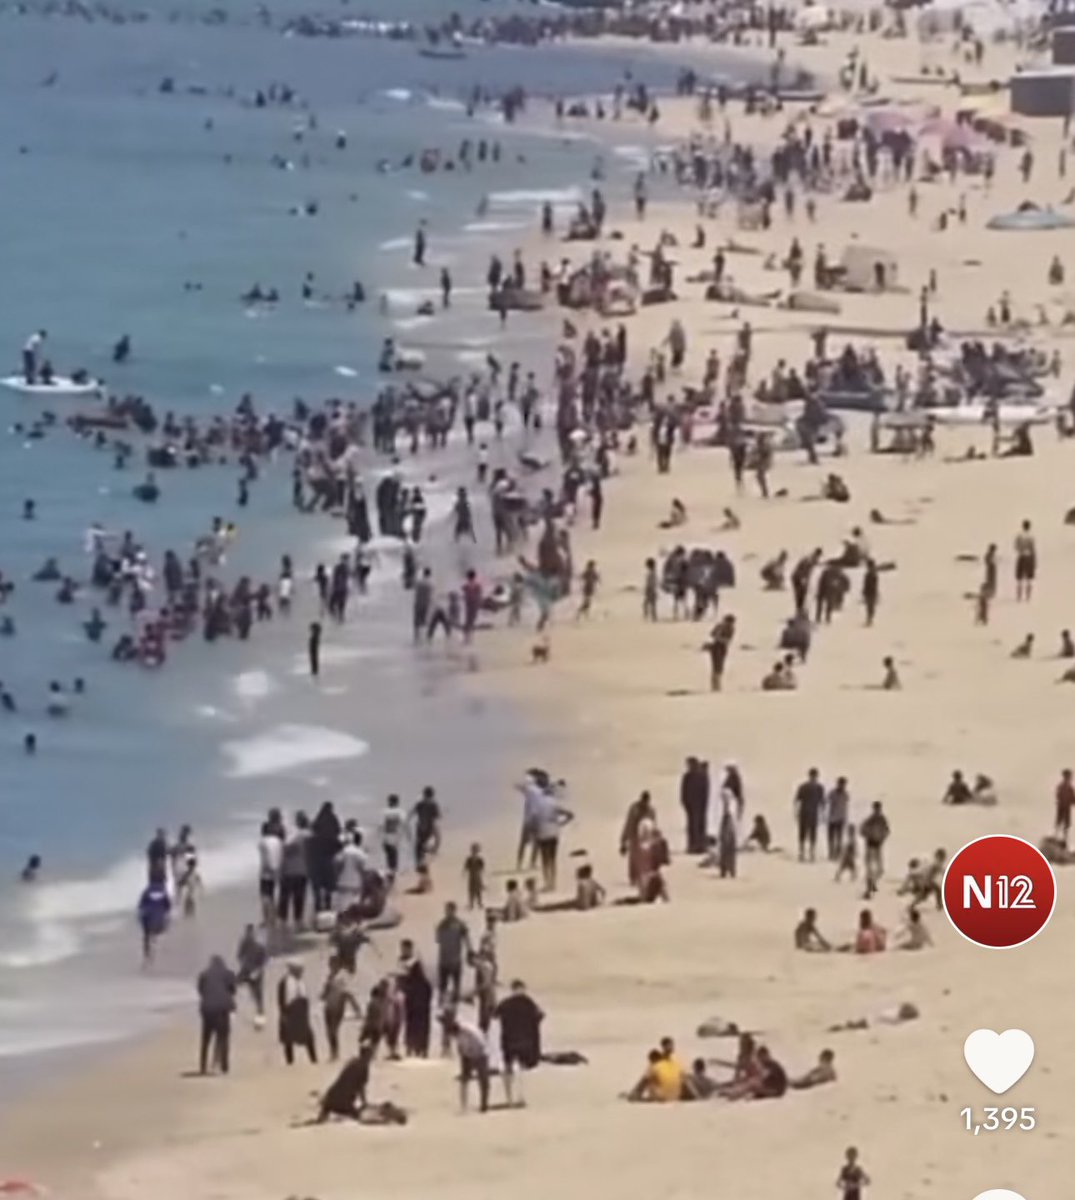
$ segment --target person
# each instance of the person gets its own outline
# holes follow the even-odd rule
[[[266,946],[259,938],[255,926],[251,924],[247,924],[237,950],[236,958],[238,967],[237,984],[245,985],[249,992],[255,1008],[255,1025],[260,1028],[264,1022],[264,978],[269,956]]]
[[[309,881],[308,876],[308,861],[310,832],[309,821],[305,813],[300,811],[295,815],[294,828],[283,840],[281,858],[277,904],[277,917],[281,925],[287,925],[290,919],[298,930],[303,927]]]
[[[309,624],[307,647],[309,670],[311,677],[316,678],[320,676],[320,653],[322,633],[322,625],[316,621]]]
[[[830,1049],[823,1049],[819,1055],[817,1064],[801,1076],[789,1079],[789,1086],[796,1090],[804,1090],[830,1083],[836,1082],[837,1076],[835,1065],[835,1053]]]
[[[844,838],[849,825],[850,798],[847,777],[840,776],[826,798],[826,816],[828,856],[830,862],[838,862],[841,856]]]
[[[381,820],[380,830],[382,850],[389,881],[393,881],[399,869],[399,856],[402,840],[406,833],[406,821],[400,805],[399,795],[392,794],[387,797],[385,810]]]
[[[436,927],[435,938],[438,950],[437,977],[437,992],[441,1004],[458,1002],[461,988],[463,965],[471,950],[470,934],[467,925],[458,915],[457,906],[453,901],[445,904],[443,917]]]
[[[325,1123],[333,1116],[360,1121],[368,1106],[367,1091],[369,1084],[374,1048],[370,1042],[362,1042],[359,1047],[359,1053],[346,1062],[321,1098],[317,1123]]]
[[[310,1062],[317,1063],[317,1057],[313,1031],[310,1021],[310,1007],[304,979],[304,967],[300,961],[293,959],[286,964],[286,970],[277,987],[278,1024],[278,1034],[286,1062],[290,1065],[294,1063],[294,1050],[297,1045],[305,1048]]]
[[[463,866],[463,873],[466,880],[468,908],[472,910],[476,908],[484,908],[484,899],[485,883],[484,879],[485,867],[485,861],[479,843],[473,843]]]
[[[860,826],[860,830],[865,846],[864,861],[867,897],[873,894],[884,871],[883,849],[890,832],[890,827],[880,801],[876,801],[872,804],[870,813]]]
[[[787,1074],[782,1065],[772,1056],[767,1047],[759,1046],[756,1053],[758,1068],[758,1076],[749,1098],[760,1099],[780,1098],[786,1093],[788,1085]]]
[[[236,977],[219,955],[213,955],[197,980],[201,1026],[199,1061],[199,1075],[208,1074],[210,1055],[221,1074],[228,1074],[230,1065],[229,1059],[231,1014],[234,1010],[237,985]]]
[[[542,790],[536,800],[534,812],[534,834],[543,880],[543,886],[546,891],[554,890],[556,885],[559,839],[562,828],[573,819],[573,813],[559,803],[556,790]]]
[[[22,353],[23,374],[26,385],[32,385],[36,382],[38,373],[38,357],[41,347],[47,336],[47,330],[41,329],[31,334],[24,345]]]
[[[947,788],[942,799],[942,804],[959,805],[970,803],[972,799],[972,792],[965,780],[962,771],[954,770]]]
[[[858,1150],[854,1147],[849,1147],[846,1152],[845,1161],[838,1174],[835,1187],[840,1191],[842,1200],[863,1200],[863,1189],[871,1183],[869,1177],[859,1162]]]
[[[521,1080],[516,1080],[516,1068],[525,1071],[534,1069],[541,1061],[541,1026],[545,1014],[528,993],[524,981],[517,979],[512,982],[509,996],[497,1005],[494,1014],[499,1023],[505,1095],[509,1106],[524,1106],[525,1102],[521,1089]]]
[[[283,841],[276,827],[266,820],[261,827],[261,833],[258,845],[259,871],[259,891],[263,921],[267,928],[272,928],[275,924],[277,916],[277,892],[279,887],[283,848]]]
[[[171,901],[163,881],[150,881],[141,894],[138,905],[138,917],[142,933],[142,944],[143,962],[146,966],[153,961],[155,942],[167,929],[169,915],[171,910]]]
[[[431,1028],[431,1017],[433,986],[423,962],[417,954],[412,940],[405,939],[401,942],[398,971],[399,987],[403,1002],[403,1026],[405,1052],[409,1056],[423,1058],[428,1057]]]
[[[330,1061],[336,1061],[339,1056],[339,1033],[340,1027],[349,1009],[353,1012],[357,1020],[361,1017],[360,1008],[349,986],[349,974],[344,970],[338,956],[330,956],[328,963],[327,974],[321,993],[322,1008],[326,1037],[328,1044]]]
[[[420,798],[412,808],[409,819],[413,826],[413,834],[412,838],[416,869],[427,865],[427,858],[439,850],[441,811],[432,787],[427,786],[423,788]]]
[[[1031,599],[1037,566],[1036,545],[1029,520],[1024,520],[1014,541],[1016,597],[1016,601],[1027,601]]]
[[[680,802],[685,814],[686,824],[686,848],[688,854],[703,854],[706,846],[710,784],[708,766],[692,756],[687,758],[685,768],[680,781]]]
[[[912,906],[908,913],[906,925],[897,931],[894,940],[895,948],[914,952],[932,946],[932,939],[918,909]]]
[[[1064,769],[1056,789],[1055,795],[1056,817],[1055,828],[1056,834],[1066,845],[1069,837],[1072,821],[1072,813],[1075,808],[1075,786],[1072,779],[1072,770]]]
[[[794,945],[797,950],[809,952],[826,952],[831,950],[832,946],[821,934],[817,926],[817,911],[813,908],[807,908],[804,913],[794,932]]]
[[[465,1113],[468,1108],[469,1083],[473,1078],[478,1084],[480,1112],[488,1112],[491,1073],[488,1046],[482,1032],[474,1026],[459,1021],[455,1013],[449,1013],[444,1020],[445,1033],[455,1041],[460,1067],[459,1083],[460,1108]]]
[[[719,1085],[709,1074],[705,1060],[697,1057],[692,1063],[690,1071],[684,1078],[684,1090],[683,1099],[688,1100],[703,1100],[713,1098],[717,1093]]]
[[[627,1095],[627,1099],[634,1102],[674,1102],[682,1099],[684,1088],[684,1079],[682,1069],[673,1057],[664,1055],[660,1050],[654,1049],[649,1052],[647,1059],[647,1066],[642,1076]]]
[[[805,861],[808,853],[811,862],[815,860],[818,826],[825,799],[824,787],[820,782],[818,768],[810,768],[806,780],[798,786],[794,800],[794,807],[798,825],[799,861]]]
[[[859,913],[858,929],[853,944],[848,948],[853,950],[855,954],[869,954],[883,952],[887,946],[887,931],[875,922],[872,913],[869,909],[864,909]]]
[[[884,672],[881,686],[882,690],[891,691],[901,689],[901,682],[895,664],[894,660],[891,656],[887,656],[882,660],[882,664]]]
[[[32,854],[28,858],[26,863],[20,873],[20,882],[27,884],[36,882],[39,876],[42,864],[42,858],[37,854]]]

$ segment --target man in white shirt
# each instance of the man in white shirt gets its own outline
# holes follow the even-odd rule
[[[277,891],[279,883],[283,851],[283,841],[270,824],[266,823],[262,826],[258,846],[259,868],[259,890],[265,926],[271,927],[275,924]]]

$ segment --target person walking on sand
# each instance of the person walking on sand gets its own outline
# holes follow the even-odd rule
[[[1036,545],[1029,520],[1024,520],[1014,542],[1016,601],[1029,601],[1032,596],[1037,564]]]
[[[800,863],[805,861],[808,854],[811,862],[816,859],[816,846],[819,822],[825,801],[825,793],[817,768],[809,768],[807,779],[800,784],[794,797],[794,807],[798,830],[798,855]]]
[[[867,626],[872,626],[880,598],[880,581],[878,569],[875,561],[871,558],[867,558],[862,584],[862,599],[865,611],[865,622]]]
[[[446,1035],[455,1041],[460,1066],[459,1081],[460,1108],[464,1112],[468,1110],[469,1085],[471,1080],[477,1080],[480,1112],[484,1113],[488,1111],[491,1072],[489,1050],[485,1037],[477,1027],[459,1021],[454,1014],[448,1014],[444,1019],[444,1030]]]
[[[1072,823],[1072,813],[1075,808],[1075,788],[1071,769],[1064,769],[1055,792],[1056,817],[1055,828],[1056,836],[1067,845]]]
[[[865,898],[870,899],[877,890],[879,881],[884,872],[883,849],[890,832],[889,822],[884,814],[881,803],[878,801],[873,803],[870,813],[859,828],[864,844]]]
[[[236,957],[238,968],[236,983],[244,985],[249,991],[255,1010],[254,1024],[257,1029],[264,1025],[264,978],[269,959],[268,951],[263,941],[261,941],[253,924],[247,924],[239,944]]]
[[[840,1170],[836,1182],[836,1186],[841,1196],[841,1200],[863,1200],[864,1189],[872,1182],[860,1163],[857,1148],[849,1146],[845,1155],[845,1161]]]
[[[316,1048],[310,1018],[310,1004],[304,979],[304,966],[299,960],[292,960],[287,963],[285,975],[280,979],[277,989],[278,1021],[278,1034],[287,1065],[293,1065],[295,1046],[304,1047],[311,1063],[317,1063]]]
[[[309,671],[312,678],[320,677],[320,658],[322,627],[319,622],[313,622],[309,625],[307,648]]]
[[[213,955],[197,980],[201,1026],[199,1061],[199,1075],[208,1075],[210,1053],[214,1064],[222,1074],[228,1074],[230,1063],[229,1059],[231,1015],[234,1010],[237,985],[236,977],[219,955]]]

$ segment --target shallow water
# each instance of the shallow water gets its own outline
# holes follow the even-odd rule
[[[595,140],[466,119],[460,99],[475,83],[550,93],[609,89],[629,69],[657,85],[670,85],[676,65],[668,58],[642,71],[635,53],[571,47],[475,49],[464,63],[425,61],[411,45],[359,38],[336,41],[289,38],[249,23],[218,27],[164,20],[165,6],[153,5],[150,22],[124,27],[0,13],[0,221],[5,249],[0,290],[0,363],[12,371],[27,334],[47,327],[49,355],[60,372],[82,365],[119,392],[144,393],[161,411],[227,413],[247,390],[262,408],[286,408],[294,397],[370,400],[376,388],[376,348],[392,330],[430,347],[431,366],[444,374],[482,363],[489,348],[527,362],[540,350],[552,319],[500,333],[484,306],[482,279],[490,248],[533,224],[546,198],[567,211],[585,191]],[[250,643],[184,644],[158,674],[114,666],[79,630],[91,600],[64,609],[29,575],[50,554],[75,576],[86,572],[81,533],[93,521],[136,534],[157,561],[169,545],[185,553],[215,515],[239,521],[240,535],[223,575],[271,577],[280,553],[292,552],[300,574],[339,551],[340,528],[290,510],[288,462],[268,467],[244,510],[236,508],[234,472],[215,468],[161,473],[162,504],[141,506],[129,494],[142,465],[115,472],[110,455],[58,429],[35,441],[13,430],[34,421],[43,404],[0,390],[0,569],[18,585],[9,605],[19,636],[0,640],[0,678],[20,702],[20,714],[0,716],[0,1056],[29,1055],[133,1032],[188,995],[185,974],[222,936],[202,923],[175,931],[154,977],[137,974],[132,910],[143,880],[143,848],[155,826],[194,825],[205,882],[213,895],[250,884],[256,823],[269,805],[312,808],[331,797],[345,815],[374,814],[389,789],[410,797],[430,779],[441,789],[450,820],[461,824],[501,801],[528,738],[510,711],[462,705],[451,684],[469,660],[413,655],[391,580],[397,564],[386,550],[381,589],[343,635],[328,633],[320,688],[305,676],[301,610],[288,628],[257,629]],[[377,173],[376,162],[482,135],[503,141],[504,161],[465,174]],[[289,82],[317,114],[319,129],[295,141],[296,109],[250,107],[238,99],[275,80]],[[338,296],[358,277],[371,297],[388,292],[394,326],[378,316],[374,302],[351,314],[340,304],[302,305],[298,287],[309,270],[322,291]],[[89,691],[63,723],[42,717],[47,681],[84,676]],[[413,315],[443,263],[452,267],[457,289],[452,312],[430,323]],[[273,313],[250,314],[237,299],[254,282],[279,288],[284,300]],[[408,265],[412,233],[419,218],[429,221],[431,269],[421,274]],[[397,0],[383,10],[397,20],[444,12],[433,0]],[[30,889],[12,881],[32,851],[45,856],[43,879]],[[114,369],[108,350],[122,332],[134,340],[134,361]],[[611,156],[610,170],[636,170],[638,146]],[[450,460],[416,469],[438,471],[443,506],[452,469]],[[35,759],[22,755],[21,736],[33,728],[41,743]],[[109,646],[126,619],[107,611]],[[288,215],[312,199],[320,205],[316,218]],[[19,519],[25,497],[37,500],[37,520]],[[294,171],[271,167],[273,154],[295,160]],[[125,979],[121,1004],[105,983]],[[452,6],[469,12],[504,7],[474,3]],[[164,77],[175,78],[176,94],[158,93]],[[337,129],[347,132],[347,150],[333,148]],[[79,402],[53,402],[60,419]]]

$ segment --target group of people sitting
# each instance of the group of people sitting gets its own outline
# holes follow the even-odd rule
[[[835,945],[823,936],[818,926],[818,916],[815,908],[807,908],[794,931],[794,949],[812,953],[838,952],[842,953],[871,954],[883,952],[888,948],[888,934],[886,929],[875,921],[870,909],[862,909],[859,915],[858,926],[852,942]],[[893,941],[895,948],[905,950],[920,950],[932,945],[932,939],[917,907],[913,904],[908,910],[905,924],[896,932]]]
[[[624,1098],[634,1102],[667,1102],[715,1099],[734,1100],[753,1100],[781,1098],[789,1088],[803,1090],[836,1081],[835,1054],[830,1048],[822,1051],[815,1066],[802,1075],[790,1078],[782,1065],[775,1059],[766,1046],[757,1044],[753,1034],[741,1033],[736,1060],[696,1058],[688,1071],[677,1061],[673,1039],[665,1036],[658,1047],[650,1051],[645,1072]],[[728,1080],[716,1080],[709,1072],[709,1065],[727,1068],[733,1072]]]

